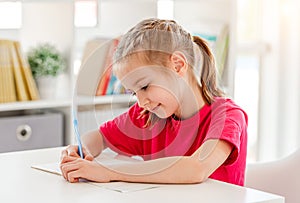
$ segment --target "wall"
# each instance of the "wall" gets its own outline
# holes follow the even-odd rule
[[[300,8],[298,3],[294,1],[270,0],[264,0],[262,6],[263,10],[262,27],[262,38],[269,46],[269,53],[263,57],[262,63],[262,67],[260,71],[260,96],[259,123],[258,158],[265,161],[277,159],[285,156],[291,153],[300,147],[300,107],[300,95],[299,91],[300,85],[299,77],[300,73],[300,61],[299,57],[300,49],[300,27],[299,23],[300,16],[298,11]]]
[[[150,1],[130,0],[130,2],[121,0],[117,0],[111,1],[106,0],[104,1],[99,1],[98,9],[99,13],[98,25],[94,28],[75,28],[76,53],[76,57],[81,57],[81,53],[87,41],[94,38],[99,37],[111,38],[119,36],[125,32],[133,26],[139,21],[145,18],[152,17],[156,16],[156,1]]]

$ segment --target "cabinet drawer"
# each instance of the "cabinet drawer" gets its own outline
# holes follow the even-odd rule
[[[27,115],[14,116],[4,117],[0,117],[0,152],[4,152],[24,150],[34,149],[41,148],[63,146],[63,135],[64,127],[63,114],[54,112],[48,112],[46,113]]]

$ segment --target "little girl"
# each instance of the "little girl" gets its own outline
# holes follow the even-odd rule
[[[147,19],[139,23],[125,34],[120,41],[113,58],[113,71],[125,88],[131,91],[137,98],[137,103],[130,107],[128,111],[112,120],[102,124],[98,130],[86,134],[83,138],[85,159],[81,159],[78,154],[78,146],[69,146],[62,151],[61,168],[64,178],[70,182],[78,182],[79,178],[100,182],[119,181],[161,183],[200,183],[209,178],[243,186],[245,169],[247,145],[247,114],[231,100],[224,97],[222,92],[217,86],[217,78],[214,57],[205,41],[198,37],[192,36],[173,20]],[[124,164],[113,169],[92,161],[97,156],[107,147],[122,155],[143,157],[144,161],[131,164]]]

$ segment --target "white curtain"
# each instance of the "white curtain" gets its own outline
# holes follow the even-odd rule
[[[257,152],[259,161],[266,161],[275,160],[285,156],[291,153],[300,147],[300,11],[299,0],[262,0],[262,30],[261,37],[263,41],[267,43],[269,50],[262,58],[262,62],[260,72],[260,91],[258,131],[258,148]]]

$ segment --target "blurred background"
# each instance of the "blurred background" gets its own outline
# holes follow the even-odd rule
[[[42,0],[4,1],[0,0],[0,40],[12,40],[20,42],[25,57],[31,48],[41,43],[49,43],[54,45],[64,56],[67,66],[63,73],[59,75],[57,84],[55,97],[33,102],[29,101],[24,103],[16,101],[0,103],[0,119],[5,117],[8,113],[24,110],[51,109],[60,110],[65,115],[63,145],[72,142],[71,109],[72,90],[85,54],[93,44],[120,36],[139,21],[149,17],[154,17],[174,19],[194,35],[199,35],[207,39],[212,47],[218,60],[220,83],[229,95],[249,114],[249,125],[248,162],[267,161],[274,160],[285,156],[296,150],[300,145],[300,52],[300,11],[299,1],[295,0],[149,0],[51,0]],[[97,98],[98,106],[105,106],[110,102],[109,97],[102,95]],[[1,90],[4,96],[4,84]],[[124,103],[128,103],[128,99],[124,99]]]

